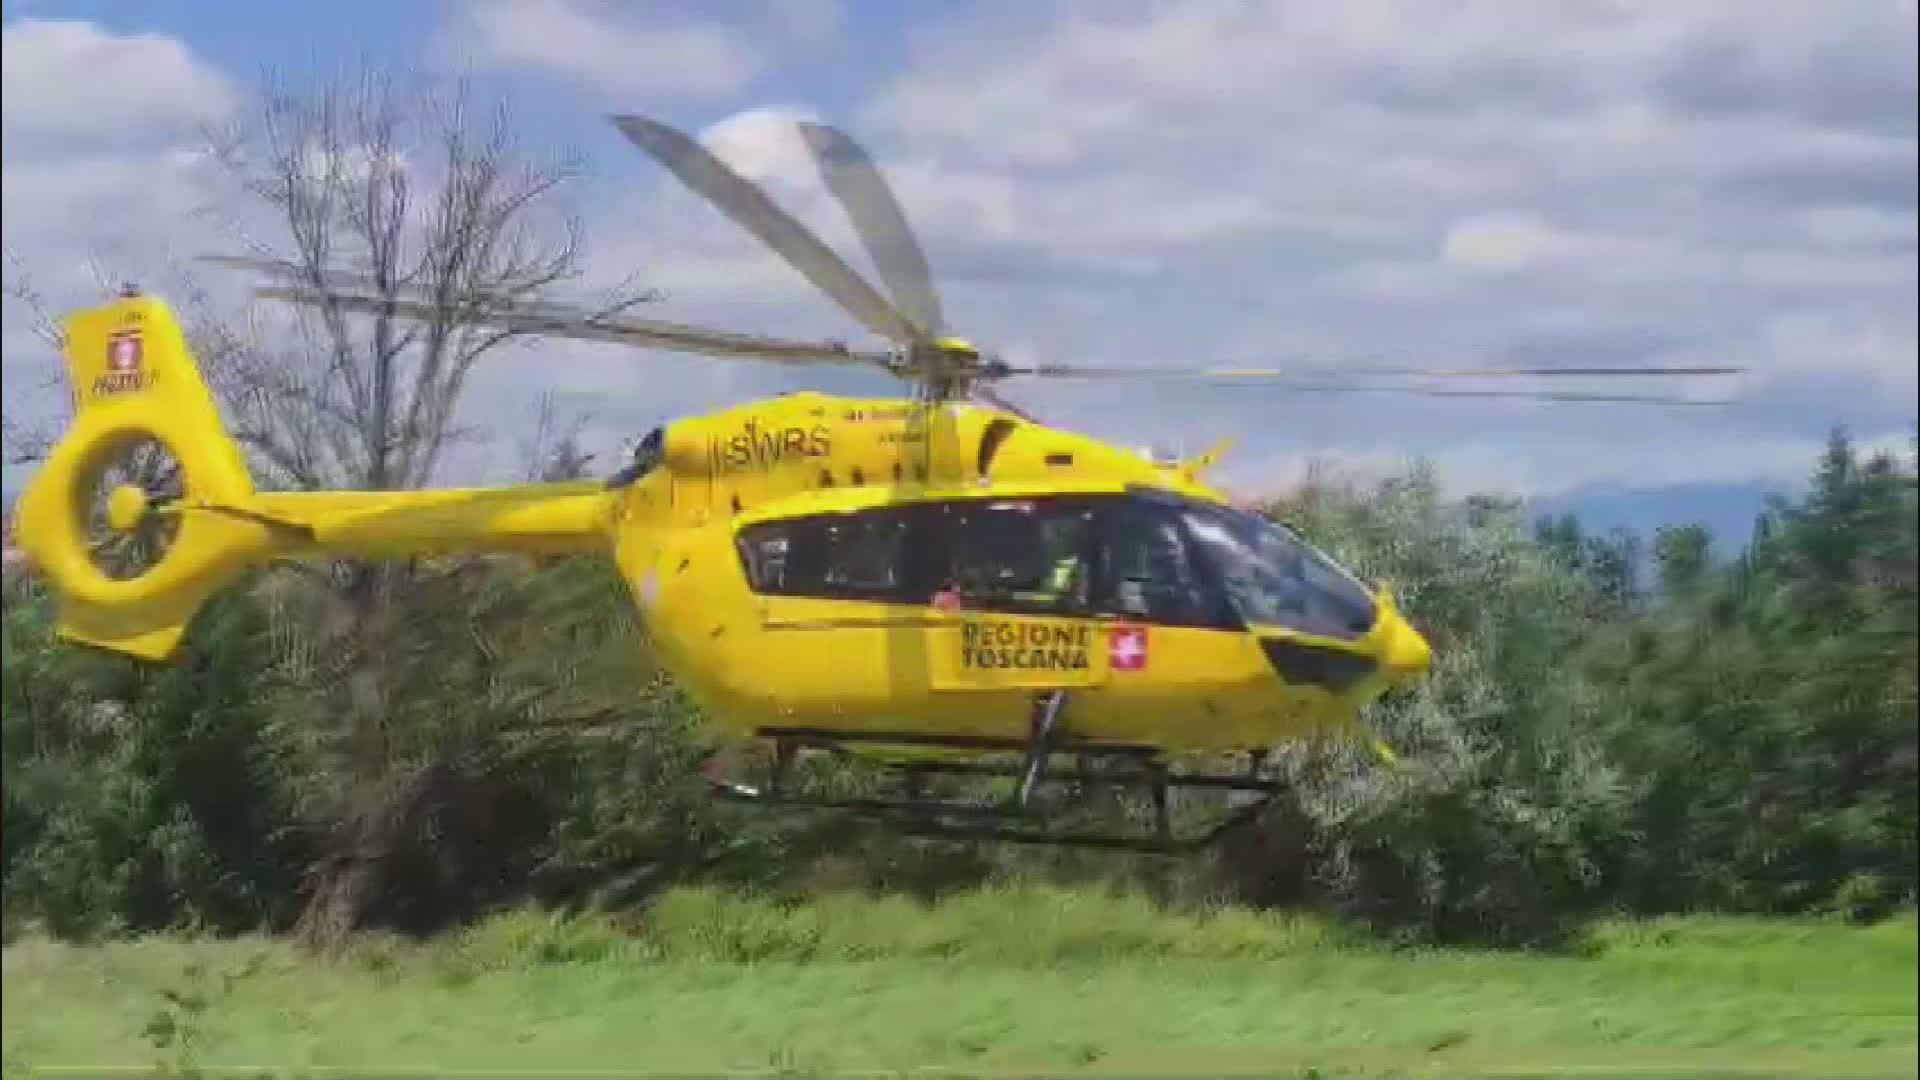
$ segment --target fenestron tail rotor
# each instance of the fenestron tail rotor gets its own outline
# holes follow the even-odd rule
[[[88,560],[107,578],[126,581],[147,574],[162,560],[178,538],[180,523],[176,506],[186,493],[182,464],[162,442],[149,436],[121,438],[103,446],[80,472],[80,509],[85,521],[83,533]]]

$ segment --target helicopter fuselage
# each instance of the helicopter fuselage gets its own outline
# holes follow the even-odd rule
[[[1381,593],[1371,592],[1293,533],[1235,507],[1196,480],[1194,464],[1170,464],[988,408],[796,393],[678,422],[653,434],[613,513],[616,559],[658,648],[721,730],[740,737],[794,732],[900,740],[1021,737],[1037,692],[1067,691],[1067,723],[1077,739],[1186,753],[1254,749],[1313,732],[1340,733],[1387,685],[1425,670],[1428,648]]]

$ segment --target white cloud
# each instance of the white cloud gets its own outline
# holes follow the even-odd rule
[[[177,39],[151,34],[116,35],[89,22],[26,20],[10,22],[4,28],[5,88],[0,110],[8,150],[0,170],[0,216],[5,220],[5,244],[28,269],[33,283],[57,309],[98,299],[98,271],[135,277],[157,273],[169,258],[193,254],[190,244],[206,235],[198,215],[207,206],[209,161],[195,149],[201,126],[227,117],[238,99],[229,81]],[[20,357],[9,340],[7,364],[12,371]]]
[[[6,249],[20,261],[5,268],[10,283],[21,268],[54,314],[95,301],[122,279],[153,281],[171,259],[195,253],[195,240],[208,235],[197,214],[206,204],[208,162],[191,148],[201,125],[223,119],[237,102],[231,83],[178,39],[150,33],[116,34],[88,22],[21,19],[8,22],[1,33],[5,87],[0,93],[0,126],[7,149],[0,167],[0,211]],[[10,414],[51,414],[64,391],[50,380],[58,370],[58,356],[32,333],[33,314],[9,295],[0,347]],[[9,488],[19,470],[7,468]]]
[[[824,118],[813,108],[797,105],[756,106],[730,115],[698,132],[699,141],[740,175],[764,186],[769,183],[811,187],[815,171],[811,154],[796,125],[803,122],[820,122]]]
[[[773,28],[790,42],[805,45],[814,45],[832,41],[845,25],[845,13],[837,0],[761,0],[761,5]]]
[[[238,101],[230,82],[177,39],[147,33],[116,35],[92,23],[27,19],[10,22],[4,27],[5,85],[0,114],[7,150],[0,172],[6,243],[33,267],[38,284],[57,295],[76,285],[89,258],[139,265],[166,247],[202,206],[208,161],[196,150],[201,126],[225,119]]]
[[[1794,225],[1810,244],[1822,249],[1910,252],[1920,240],[1920,218],[1913,209],[1897,210],[1881,207],[1840,204],[1810,206],[1794,214]]]
[[[436,47],[442,57],[460,64],[530,71],[572,82],[604,99],[625,102],[664,98],[698,101],[728,100],[740,94],[769,68],[775,43],[818,44],[831,39],[840,23],[838,5],[820,0],[783,0],[760,11],[765,25],[754,27],[726,22],[706,14],[667,10],[663,3],[609,3],[602,0],[463,0],[440,34]]]
[[[9,21],[0,35],[0,109],[9,158],[17,152],[18,139],[146,141],[142,137],[174,138],[197,121],[216,119],[234,104],[232,85],[218,72],[201,63],[179,39],[151,33],[115,35],[90,22],[31,18]]]
[[[1522,270],[1556,258],[1574,255],[1591,246],[1578,236],[1559,230],[1532,214],[1520,212],[1492,212],[1471,217],[1449,226],[1443,242],[1442,253],[1446,261],[1462,266],[1498,270]]]
[[[1833,307],[1791,312],[1767,318],[1759,326],[1755,348],[1768,354],[1774,366],[1787,370],[1819,374],[1865,377],[1860,391],[1913,402],[1920,383],[1916,361],[1920,356],[1920,338],[1913,318],[1890,318],[1887,312],[1872,307]]]
[[[1739,409],[1686,413],[1618,407],[1555,408],[1462,400],[1300,399],[1251,391],[1141,395],[1079,387],[1017,387],[1063,422],[1105,433],[1165,436],[1180,425],[1246,432],[1248,462],[1351,448],[1354,430],[1379,434],[1363,454],[1425,453],[1478,475],[1545,490],[1606,475],[1717,476],[1739,468],[1740,447],[1779,463],[1811,448],[1834,421],[1865,431],[1900,430],[1914,414],[1916,108],[1913,5],[1860,0],[1812,9],[1706,0],[1623,4],[1195,3],[1081,3],[976,11],[924,30],[910,64],[863,112],[858,126],[902,164],[900,185],[936,263],[957,280],[948,307],[982,343],[1019,339],[1051,357],[1112,363],[1333,363],[1736,364],[1751,367]],[[1639,384],[1615,390],[1721,396],[1708,387]],[[1798,477],[1800,460],[1759,471]]]
[[[837,2],[802,0],[715,9],[669,0],[634,6],[583,0],[461,0],[433,44],[440,59],[555,80],[581,91],[580,112],[686,102],[725,116],[699,134],[865,271],[867,262],[789,124],[817,112],[866,143],[892,178],[935,268],[954,328],[983,344],[1059,361],[1154,364],[1734,363],[1754,368],[1733,411],[1557,407],[1451,399],[1295,398],[1251,390],[1017,383],[1003,389],[1051,419],[1129,444],[1243,436],[1230,471],[1248,483],[1320,452],[1385,463],[1423,453],[1468,479],[1547,493],[1592,483],[1802,476],[1833,421],[1866,433],[1904,431],[1914,415],[1916,172],[1913,3],[1863,0],[1810,7],[1703,0],[1556,5],[1478,0],[1463,5],[1135,0],[942,8],[893,40],[854,35]],[[671,295],[657,315],[788,335],[864,337],[851,318],[607,128],[587,224],[595,285],[636,272]],[[615,432],[800,382],[887,393],[884,379],[797,378],[755,365],[545,345],[491,369],[474,390],[480,409],[523,413],[532,388],[554,385],[601,410],[596,431]],[[108,222],[115,205],[174,215],[184,198],[148,191],[116,197],[149,160],[123,148],[16,162],[9,81],[7,237],[32,231],[18,221]],[[852,109],[827,109],[869,72],[891,72]],[[190,191],[184,161],[160,186]],[[1708,388],[1633,385],[1618,390],[1702,393]]]

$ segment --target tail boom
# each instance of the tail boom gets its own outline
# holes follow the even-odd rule
[[[157,299],[134,296],[74,314],[66,324],[64,351],[75,403],[72,422],[24,490],[18,505],[19,542],[33,565],[51,581],[61,601],[58,633],[65,639],[152,660],[170,659],[195,613],[215,592],[239,579],[248,569],[275,558],[325,556],[383,557],[477,551],[559,554],[610,550],[617,503],[614,493],[591,481],[435,491],[255,493],[240,447],[224,432],[216,406],[171,312]],[[108,502],[108,519],[121,531],[152,513],[174,517],[179,529],[159,561],[134,577],[112,577],[95,563],[88,533],[88,497],[102,469],[131,446],[151,439],[180,464],[179,496],[155,506],[139,488],[118,488]]]
[[[529,484],[507,487],[384,492],[372,491],[265,493],[250,498],[246,508],[280,528],[287,537],[285,554],[300,556],[335,555],[382,557],[469,552],[493,552],[552,555],[606,552],[610,547],[616,507],[615,495],[595,481]]]

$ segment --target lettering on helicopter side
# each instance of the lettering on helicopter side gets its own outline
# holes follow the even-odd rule
[[[151,382],[144,368],[143,338],[138,328],[116,332],[110,335],[107,344],[106,370],[93,381],[92,390],[95,397],[144,390]]]
[[[1090,627],[1016,623],[975,619],[963,623],[961,629],[961,669],[966,670],[1001,669],[1064,671],[1083,671],[1089,669],[1092,635]]]
[[[758,420],[748,420],[740,431],[731,436],[710,438],[708,444],[709,463],[714,474],[755,470],[768,470],[788,461],[826,457],[831,451],[831,429],[823,424],[804,426],[770,426],[763,428]]]
[[[912,408],[907,406],[877,406],[847,409],[842,415],[843,422],[854,423],[901,421],[908,419],[912,414]]]

